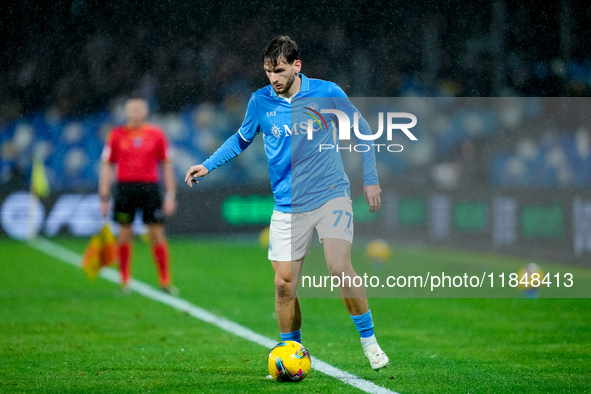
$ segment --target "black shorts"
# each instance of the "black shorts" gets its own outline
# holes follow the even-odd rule
[[[143,222],[147,224],[154,223],[164,223],[164,215],[162,209],[162,197],[158,183],[119,183],[116,187],[114,198],[114,220],[122,224],[130,224],[134,221],[136,210],[143,210]]]

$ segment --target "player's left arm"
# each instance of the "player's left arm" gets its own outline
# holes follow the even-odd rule
[[[360,152],[362,160],[364,188],[364,196],[369,207],[369,211],[373,213],[378,211],[381,205],[381,200],[380,196],[381,192],[376,166],[375,151],[374,146],[361,139],[353,132],[356,138],[357,144],[365,144],[370,148],[366,151]],[[335,103],[335,108],[344,111],[352,121],[354,118],[354,114],[359,112],[344,92],[338,85],[334,84],[332,95]],[[358,124],[360,133],[364,135],[371,135],[372,133],[370,126],[363,116],[359,113],[359,120]]]
[[[380,198],[381,190],[379,184],[374,185],[364,185],[364,194],[366,201],[369,206],[369,210],[372,214],[378,211],[381,205],[381,196]]]
[[[379,183],[377,172],[375,154],[375,150],[372,144],[368,144],[367,141],[362,140],[356,135],[357,144],[365,144],[371,148],[366,152],[361,152],[363,170],[364,188],[364,194],[366,201],[369,206],[369,211],[373,213],[377,212],[381,205],[381,197],[380,199],[381,190]],[[359,131],[365,135],[370,135],[372,134],[370,126],[364,118],[360,115],[359,124]]]

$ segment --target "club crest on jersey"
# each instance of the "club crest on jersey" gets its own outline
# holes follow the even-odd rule
[[[319,107],[317,103],[313,102],[307,105],[307,109],[316,110],[314,111],[319,111]]]
[[[322,130],[322,124],[326,125],[325,126],[327,131],[328,129],[328,125],[325,119],[324,118],[318,111],[313,108],[313,106],[317,104],[313,103],[309,106],[304,108],[309,111],[311,112],[306,112],[305,114],[313,118]],[[323,122],[321,124],[320,118]]]
[[[274,124],[271,129],[272,134],[277,138],[279,138],[281,134],[281,129],[275,124]]]

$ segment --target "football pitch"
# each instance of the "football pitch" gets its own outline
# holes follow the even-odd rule
[[[90,284],[83,271],[24,243],[2,238],[0,244],[0,391],[89,392],[247,392],[270,391],[293,392],[360,392],[354,387],[313,369],[303,383],[278,383],[267,380],[266,348],[136,292],[129,296],[120,295],[117,285],[99,277]],[[590,298],[536,299],[508,298],[376,298],[370,300],[377,338],[391,360],[390,367],[377,373],[371,370],[359,346],[358,334],[339,298],[310,298],[301,300],[304,319],[303,342],[313,356],[341,370],[394,392],[587,392],[591,386],[591,302]],[[181,291],[180,298],[236,323],[263,336],[279,340],[274,311],[273,273],[264,250],[254,239],[225,237],[218,239],[174,239],[170,241],[173,280]],[[406,266],[486,261],[489,266],[512,267],[515,272],[529,261],[506,257],[437,249],[397,246],[386,264]],[[148,245],[136,239],[133,255],[133,277],[156,288],[157,280]],[[88,240],[62,238],[50,241],[81,255]],[[361,245],[354,248],[353,257],[358,273],[367,265]],[[591,270],[566,266],[584,283],[591,284]],[[305,264],[323,264],[321,250],[315,250]]]

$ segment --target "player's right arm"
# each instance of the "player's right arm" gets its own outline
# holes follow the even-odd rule
[[[256,110],[255,96],[253,95],[250,99],[244,120],[240,128],[236,133],[226,140],[222,146],[211,155],[211,157],[201,164],[192,166],[186,173],[185,181],[191,188],[193,182],[198,183],[197,178],[205,176],[212,170],[221,166],[240,154],[251,144],[255,136],[260,130],[260,126],[257,115]]]
[[[208,174],[212,170],[219,167],[240,154],[249,146],[252,141],[247,141],[240,135],[240,131],[229,138],[211,157],[201,164],[192,166],[187,172],[185,179],[185,182],[192,188],[192,182],[199,183],[196,178],[202,177]]]
[[[204,165],[200,164],[198,165],[191,166],[189,170],[188,170],[185,178],[185,182],[191,187],[193,182],[198,183],[200,183],[195,179],[201,177],[208,175],[209,171]]]

